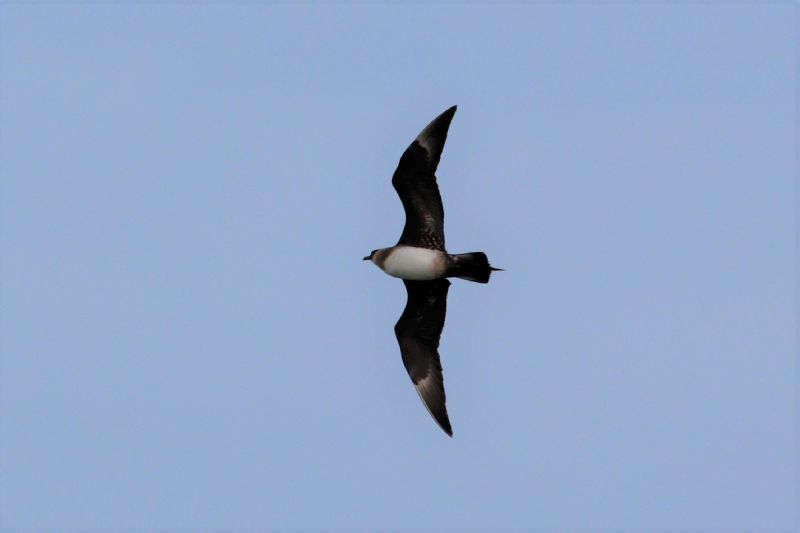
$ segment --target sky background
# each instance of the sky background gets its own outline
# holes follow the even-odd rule
[[[0,528],[163,528],[526,527],[543,529],[789,529],[797,525],[796,116],[797,4],[715,4],[304,5],[259,3],[3,4],[0,13]],[[446,438],[422,406],[403,367],[393,330],[406,298],[402,283],[360,260],[372,249],[395,244],[405,218],[389,179],[404,148],[431,119],[452,104],[459,104],[438,173],[450,252],[486,251],[502,272],[485,286],[455,280],[440,348],[454,438]]]

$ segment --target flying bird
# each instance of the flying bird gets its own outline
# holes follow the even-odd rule
[[[442,370],[438,348],[446,313],[446,301],[450,283],[447,278],[453,277],[480,283],[488,283],[492,271],[502,270],[491,266],[485,253],[481,252],[450,254],[445,249],[444,211],[435,173],[441,156],[451,121],[458,107],[453,106],[442,113],[423,129],[402,155],[392,179],[392,183],[404,207],[406,222],[399,240],[395,246],[375,250],[362,259],[371,261],[389,275],[403,280],[407,291],[407,304],[394,329],[399,345],[404,365],[425,407],[438,424],[451,437],[452,429],[447,412]]]

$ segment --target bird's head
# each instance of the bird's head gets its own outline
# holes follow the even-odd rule
[[[379,250],[375,249],[377,250],[374,250],[367,256],[363,258],[363,260],[367,260],[374,261],[376,254]]]

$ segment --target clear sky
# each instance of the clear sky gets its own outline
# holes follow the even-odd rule
[[[500,527],[621,529],[736,528],[754,531],[794,527],[797,515],[796,406],[796,3],[671,4],[309,5],[144,2],[124,5],[4,4],[0,14],[0,526],[35,528]],[[429,119],[458,103],[439,171],[450,252],[484,251],[503,269],[487,286],[455,280],[440,349],[454,437],[448,439],[428,416],[404,370],[392,328],[406,303],[403,285],[360,259],[374,248],[395,244],[405,219],[389,180],[402,152]]]

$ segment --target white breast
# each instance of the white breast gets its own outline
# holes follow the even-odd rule
[[[382,269],[391,276],[408,280],[432,280],[441,277],[444,269],[444,255],[441,251],[405,246],[397,246],[387,257]]]

